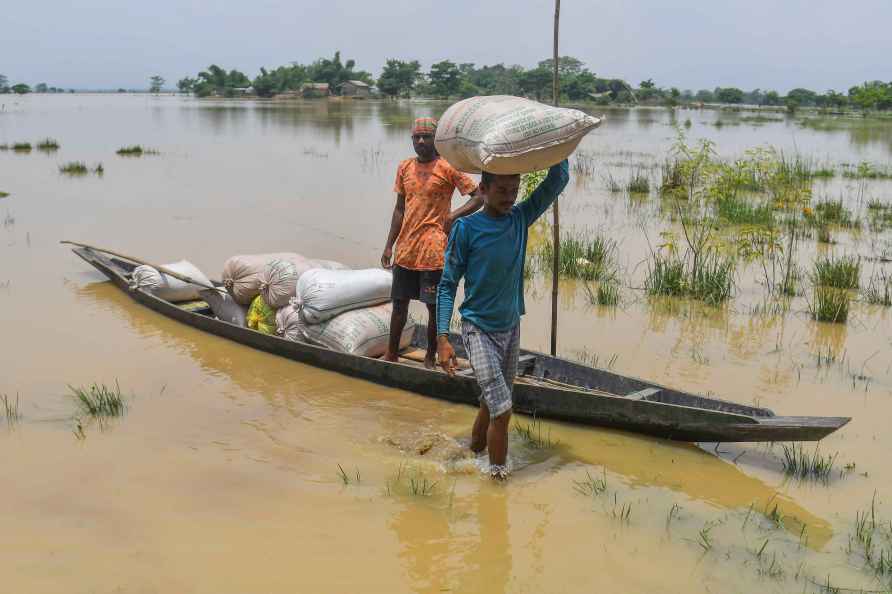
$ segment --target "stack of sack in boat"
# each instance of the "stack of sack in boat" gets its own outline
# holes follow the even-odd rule
[[[392,274],[384,269],[342,270],[312,269],[303,274],[298,281],[295,295],[286,307],[279,309],[276,315],[277,334],[291,340],[305,341],[343,352],[371,357],[382,356],[386,350],[389,338],[392,307],[390,300]],[[410,314],[400,338],[400,349],[410,344],[414,335],[416,323]]]
[[[312,343],[342,352],[373,357],[382,355],[386,351],[392,309],[389,302],[392,279],[390,271],[378,269],[352,270],[337,262],[307,258],[293,253],[234,256],[225,263],[223,274],[223,285],[226,291],[205,291],[201,293],[218,318],[268,334],[276,334],[290,340]],[[414,334],[415,322],[410,318],[402,335],[401,346],[408,346]]]

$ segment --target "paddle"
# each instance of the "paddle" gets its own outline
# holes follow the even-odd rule
[[[119,253],[111,250],[100,248],[86,244],[66,240],[62,240],[59,244],[66,244],[88,249],[131,261],[137,264],[149,266],[166,275],[184,282],[205,288],[210,289],[220,290],[220,288],[177,272],[171,270],[165,267],[154,264],[141,259]]]

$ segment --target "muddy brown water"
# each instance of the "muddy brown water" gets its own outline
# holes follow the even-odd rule
[[[685,301],[652,300],[625,286],[621,308],[592,307],[580,283],[561,283],[560,354],[685,389],[773,408],[777,413],[852,416],[852,423],[820,444],[820,453],[837,455],[830,484],[790,480],[782,472],[780,444],[680,444],[606,430],[543,422],[542,429],[558,445],[541,451],[512,435],[513,478],[505,485],[491,484],[463,448],[475,411],[283,360],[179,325],[133,303],[59,244],[60,239],[84,240],[160,262],[188,258],[214,278],[229,254],[289,250],[363,267],[376,265],[389,223],[395,167],[412,149],[406,132],[413,117],[442,112],[444,104],[200,102],[180,97],[68,95],[8,99],[0,117],[0,144],[54,137],[62,146],[55,154],[0,152],[0,240],[0,393],[19,400],[20,420],[0,425],[0,574],[4,592],[590,592],[689,592],[820,591],[814,583],[882,589],[857,552],[847,552],[856,519],[876,495],[876,513],[885,523],[892,519],[889,420],[892,415],[892,324],[889,309],[856,303],[845,326],[812,322],[801,298],[785,316],[751,313],[763,295],[752,268],[741,271],[739,296],[721,309]],[[624,177],[661,160],[676,134],[671,124],[691,119],[690,136],[713,138],[726,157],[765,144],[835,162],[891,162],[892,128],[888,124],[808,126],[787,118],[755,123],[736,113],[610,110],[607,122],[581,145],[598,159],[598,174],[573,180],[561,202],[566,226],[598,231],[617,239],[628,285],[641,285],[642,258],[670,223],[658,216],[657,200],[607,194],[601,173]],[[124,417],[101,423],[81,420],[66,386],[118,382],[128,398]],[[528,282],[522,341],[526,348],[547,350],[550,284],[539,275]],[[883,263],[873,259],[888,246],[888,236],[839,233],[832,251],[865,257],[862,279]],[[837,179],[816,186],[815,194],[854,200],[860,181]],[[104,164],[105,176],[64,177],[57,166],[72,160]],[[161,155],[121,158],[114,151],[130,143],[156,148]],[[606,491],[592,497],[578,492],[587,479],[606,481]],[[889,183],[870,182],[868,193],[892,200]],[[806,264],[822,249],[805,242],[798,257]]]

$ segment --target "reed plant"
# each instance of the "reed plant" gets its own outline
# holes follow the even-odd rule
[[[874,305],[879,305],[887,307],[892,306],[892,281],[890,281],[890,277],[883,272],[879,271],[872,274],[867,286],[862,291],[862,296],[867,303]]]
[[[860,259],[853,256],[834,257],[830,256],[817,259],[814,265],[813,282],[816,285],[841,289],[858,289],[860,274]]]
[[[793,443],[791,444],[782,444],[783,452],[782,464],[784,473],[789,476],[799,479],[811,479],[826,482],[830,479],[834,466],[837,454],[823,456],[817,448],[810,454],[805,450],[801,443]]]
[[[846,323],[849,314],[850,298],[849,292],[845,289],[818,285],[814,285],[813,290],[812,299],[809,303],[809,311],[813,319],[817,321],[835,323]]]
[[[818,225],[826,225],[830,224],[848,228],[858,227],[859,223],[855,218],[851,210],[845,207],[842,200],[827,200],[814,204],[814,210],[815,214],[814,223]]]
[[[545,178],[547,174],[547,170],[541,170],[522,174],[520,182],[520,201],[526,200]]]
[[[74,387],[70,385],[68,387],[78,404],[85,413],[93,417],[112,417],[121,416],[125,412],[126,404],[119,385],[116,380],[114,388],[101,384],[94,383],[87,387]]]
[[[338,476],[341,481],[343,485],[347,486],[354,483],[358,485],[361,481],[361,474],[358,468],[356,468],[354,474],[348,474],[339,463],[338,466]]]
[[[574,175],[580,177],[593,177],[596,170],[596,161],[595,156],[583,150],[579,150],[575,153],[571,168]]]
[[[2,409],[6,420],[9,425],[12,425],[20,419],[19,404],[19,395],[17,394],[14,401],[9,398],[7,394],[0,394],[0,404],[2,404]]]
[[[660,193],[679,192],[683,193],[686,182],[684,173],[681,161],[676,158],[674,159],[666,159],[661,168],[661,182]]]
[[[700,265],[692,274],[689,293],[695,298],[712,305],[717,305],[727,300],[732,296],[735,284],[736,261],[731,257],[721,255],[718,251],[713,249],[705,253]]]
[[[11,146],[13,151],[19,153],[30,153],[32,150],[32,145],[27,142],[21,142],[19,143],[15,143]]]
[[[430,479],[422,474],[409,477],[408,486],[408,493],[417,497],[430,497],[434,492],[438,482]]]
[[[584,288],[589,301],[592,305],[609,306],[615,306],[619,304],[620,300],[620,288],[618,283],[613,279],[606,279],[599,282],[594,289],[589,283],[584,283]]]
[[[612,172],[608,171],[602,175],[607,191],[611,193],[621,193],[623,190],[623,185],[613,176]]]
[[[672,254],[664,256],[658,253],[654,253],[651,260],[648,264],[648,270],[645,282],[645,288],[648,294],[652,295],[673,296],[682,296],[686,293],[685,276],[685,268],[684,261]]]
[[[566,277],[589,281],[598,280],[614,275],[616,244],[615,240],[596,234],[592,235],[581,232],[565,232],[561,240],[561,248],[559,256],[559,274]],[[553,246],[551,241],[545,241],[539,249],[537,255],[537,261],[543,269],[550,270],[553,266]]]

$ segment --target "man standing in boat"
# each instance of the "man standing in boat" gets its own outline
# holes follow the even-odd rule
[[[523,272],[529,227],[545,212],[567,185],[569,178],[569,163],[565,160],[550,168],[545,179],[524,202],[515,206],[520,180],[520,175],[495,175],[484,171],[479,189],[485,203],[482,211],[457,221],[452,227],[445,259],[445,266],[438,290],[437,326],[438,360],[447,373],[454,374],[457,360],[449,339],[449,329],[458,282],[464,277],[464,300],[460,308],[462,320],[462,337],[471,366],[481,390],[481,405],[472,429],[471,450],[478,454],[488,447],[492,478],[503,479],[507,477],[507,436],[512,407],[512,388],[518,365],[520,316],[525,313],[524,302]]]
[[[476,183],[468,176],[458,171],[437,153],[434,143],[437,121],[431,118],[417,118],[412,128],[411,137],[417,157],[404,160],[398,167],[395,186],[397,197],[387,241],[381,259],[382,266],[393,270],[392,298],[393,306],[388,347],[384,360],[398,361],[399,341],[407,320],[410,299],[421,300],[428,308],[428,346],[424,365],[429,368],[435,368],[436,342],[436,313],[437,289],[443,269],[447,235],[454,221],[478,210],[483,200],[476,196]],[[455,190],[472,197],[461,207],[451,212],[452,196]],[[396,243],[396,255],[393,259],[393,244]]]

